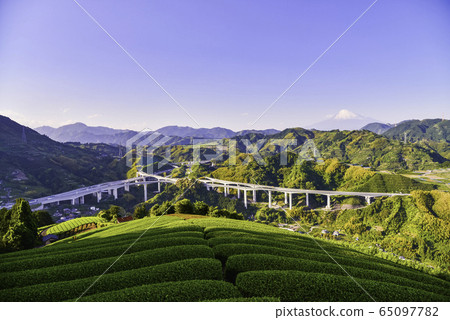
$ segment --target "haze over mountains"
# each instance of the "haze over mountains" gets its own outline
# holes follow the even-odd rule
[[[39,133],[47,136],[53,140],[60,142],[69,142],[92,143],[106,143],[111,144],[124,145],[127,140],[136,134],[136,132],[132,130],[122,130],[99,126],[93,127],[78,122],[78,123],[71,124],[55,128],[48,126],[43,126],[34,129]]]
[[[373,122],[377,122],[376,120],[371,118],[360,115],[346,109],[343,109],[331,117],[323,121],[314,124],[308,127],[309,129],[313,129],[325,131],[332,130],[359,130],[364,126],[368,124]]]
[[[405,131],[409,141],[413,142],[421,140],[440,141],[450,141],[449,132],[449,120],[437,119],[413,120],[406,120],[396,124],[374,122],[366,123],[372,119],[355,114],[347,110],[342,110],[331,118],[316,124],[313,129],[322,131],[337,130],[367,130],[397,140],[405,140]],[[94,127],[88,126],[82,123],[76,123],[56,128],[45,126],[39,127],[35,129],[39,133],[47,136],[53,140],[60,142],[103,143],[114,145],[125,145],[127,140],[134,136],[138,132],[133,130],[124,130],[98,126]],[[244,130],[236,132],[230,129],[218,127],[212,128],[197,128],[178,126],[168,126],[155,130],[165,135],[174,137],[170,144],[177,144],[182,145],[191,143],[193,138],[218,139],[231,138],[237,136],[242,136],[252,133],[258,133],[264,135],[272,135],[281,131],[275,129],[257,130]]]
[[[126,130],[114,129],[100,126],[96,127],[88,126],[82,123],[75,123],[57,128],[46,126],[35,128],[36,131],[56,141],[61,142],[99,143],[104,143],[118,145],[125,145],[127,140],[139,132],[132,130]],[[265,135],[278,133],[280,131],[275,129],[257,130],[244,130],[236,132],[229,129],[219,127],[211,128],[197,128],[177,126],[167,126],[155,130],[167,136],[172,136],[182,138],[194,138],[217,139],[230,138],[239,135],[244,135],[250,133],[260,133]],[[183,144],[189,140],[183,139],[177,139],[178,143]]]

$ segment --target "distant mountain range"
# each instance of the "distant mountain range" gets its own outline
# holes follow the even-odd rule
[[[314,129],[323,131],[336,130],[358,130],[369,123],[376,122],[376,120],[354,113],[346,109],[343,109],[331,117],[325,120],[312,125],[307,127],[310,129]]]
[[[325,131],[336,130],[367,130],[377,134],[383,135],[389,138],[399,140],[405,140],[405,133],[408,142],[415,142],[421,140],[435,141],[439,142],[446,141],[450,141],[450,137],[449,120],[436,119],[414,120],[408,120],[395,124],[376,122],[369,118],[358,115],[348,110],[343,109],[332,117],[313,126],[313,130]],[[35,128],[36,131],[47,136],[53,140],[60,142],[99,143],[103,143],[113,145],[125,145],[127,140],[133,137],[138,132],[131,130],[122,130],[105,127],[94,127],[88,126],[82,123],[76,123],[56,128],[46,126]],[[155,130],[165,135],[174,137],[167,142],[168,145],[180,145],[191,144],[193,138],[216,139],[222,139],[253,134],[258,134],[262,136],[273,135],[281,132],[275,129],[234,131],[229,129],[220,127],[208,128],[197,128],[178,126],[166,126]]]
[[[8,195],[19,195],[29,198],[33,198],[49,194],[71,190],[80,187],[124,178],[126,170],[125,161],[119,161],[111,156],[111,151],[106,152],[101,150],[114,148],[108,145],[98,145],[96,149],[82,148],[58,142],[47,137],[6,117],[0,115],[0,201],[5,201]]]
[[[125,145],[126,141],[136,134],[138,132],[131,130],[122,130],[99,126],[97,127],[91,127],[79,122],[77,123],[71,124],[55,128],[47,126],[38,127],[34,129],[39,133],[47,136],[53,140],[60,142],[69,142],[92,143],[103,143],[119,145]]]
[[[236,135],[236,133],[229,129],[219,127],[211,128],[198,128],[175,126],[167,126],[157,129],[156,131],[168,136],[189,137],[212,139],[230,138]]]
[[[56,128],[45,126],[39,127],[34,130],[56,141],[61,142],[96,143],[103,143],[117,145],[125,145],[126,141],[138,133],[137,131],[129,130],[121,130],[104,127],[94,127],[88,126],[82,123],[76,123]],[[230,138],[236,136],[241,136],[249,133],[274,134],[280,131],[275,129],[257,130],[244,130],[236,132],[229,129],[219,127],[211,128],[198,128],[175,126],[168,126],[155,130],[167,136],[179,137],[173,141],[171,139],[171,144],[183,144],[190,143],[191,139],[181,139],[184,138],[194,138],[217,139]]]

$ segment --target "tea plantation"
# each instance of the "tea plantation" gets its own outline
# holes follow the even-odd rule
[[[450,281],[324,241],[257,223],[219,218],[186,219],[180,216],[165,216],[142,219],[113,225],[79,234],[76,238],[67,238],[45,247],[0,255],[0,301],[374,301],[450,301]]]

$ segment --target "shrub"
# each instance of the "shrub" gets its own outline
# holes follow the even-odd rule
[[[211,248],[201,245],[183,245],[173,247],[153,249],[125,255],[118,260],[116,256],[106,258],[93,260],[66,265],[49,267],[45,268],[6,273],[2,273],[0,285],[0,289],[19,287],[43,283],[71,280],[86,277],[100,275],[116,261],[114,265],[110,268],[108,272],[115,272],[139,268],[143,266],[149,266],[181,260],[196,258],[213,258],[214,256]]]
[[[222,280],[222,265],[217,259],[199,258],[178,261],[147,267],[106,274],[97,280],[98,276],[73,280],[40,284],[27,287],[9,289],[0,291],[0,301],[60,301],[78,298],[89,288],[85,295],[89,295],[132,287],[147,284],[175,281],[194,280]],[[90,286],[96,281],[94,286]]]
[[[151,212],[152,215],[159,216],[166,214],[171,214],[175,213],[175,209],[171,201],[164,201],[158,208],[157,210]]]
[[[200,215],[208,215],[209,209],[209,207],[205,202],[201,201],[196,201],[194,204],[194,213]]]
[[[133,215],[133,219],[141,219],[148,215],[149,213],[147,209],[146,208],[145,204],[142,204],[135,207]],[[158,206],[159,208],[159,205]],[[153,210],[153,207],[152,208]]]
[[[102,293],[81,298],[80,301],[153,301],[157,302],[174,301],[178,302],[187,301],[194,302],[202,301],[206,299],[218,299],[237,298],[241,296],[237,288],[228,282],[213,280],[190,280],[192,281],[170,282],[129,288],[117,291]]]
[[[175,213],[189,214],[193,214],[194,212],[194,207],[189,199],[183,199],[175,203]]]
[[[100,211],[97,215],[97,217],[104,219],[105,221],[112,222],[116,222],[118,218],[126,214],[126,212],[124,208],[115,205],[111,205],[109,209]]]
[[[366,292],[368,292],[377,302],[386,301],[449,301],[447,297],[417,289],[386,283],[357,278],[353,279],[347,276],[342,276],[314,273],[309,273],[298,271],[252,271],[241,273],[237,276],[236,285],[244,297],[261,296],[272,296],[279,297],[281,301],[312,301],[316,302],[323,301],[329,302],[346,301],[373,301]]]

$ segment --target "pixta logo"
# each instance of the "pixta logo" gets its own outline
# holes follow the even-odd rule
[[[189,166],[211,162],[220,163],[225,163],[231,166],[237,164],[238,155],[241,160],[240,164],[245,165],[253,161],[257,162],[261,167],[267,165],[263,155],[278,153],[280,157],[280,165],[287,165],[287,158],[288,151],[298,153],[297,164],[307,161],[323,162],[323,159],[315,144],[313,139],[305,140],[300,146],[297,139],[261,139],[254,141],[247,139],[204,139],[192,138],[192,145],[183,145],[188,152],[187,155],[191,160],[183,162],[177,163],[172,162],[171,147],[168,145],[175,144],[178,137],[167,136],[159,132],[145,129],[135,135],[126,142],[126,162],[128,167],[136,166],[138,170],[151,174],[161,169],[166,165],[187,165]],[[155,155],[155,150],[163,146],[167,146],[158,150],[157,155]]]
[[[129,167],[137,166],[138,170],[151,174],[160,169],[166,164],[170,164],[170,148],[165,149],[165,156],[155,159],[154,152],[157,148],[167,145],[172,138],[156,131],[152,131],[149,129],[144,129],[126,141],[126,165]]]

